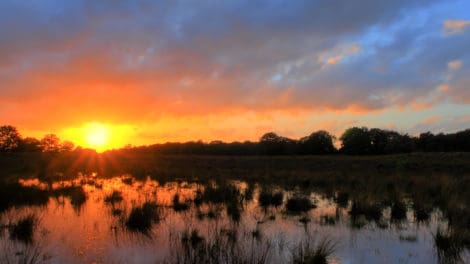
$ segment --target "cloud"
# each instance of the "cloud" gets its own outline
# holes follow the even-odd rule
[[[443,85],[439,85],[438,90],[439,88],[439,91],[443,92],[447,92],[450,88],[448,84],[441,84]]]
[[[462,61],[458,60],[453,60],[455,61],[450,61],[448,64],[449,71],[450,70],[454,71],[460,69],[462,66]]]
[[[410,129],[413,133],[417,135],[424,132],[429,131],[433,133],[452,133],[466,129],[470,128],[470,115],[466,114],[461,115],[453,116],[432,116],[423,120],[422,122],[416,125]]]
[[[425,124],[432,124],[437,122],[441,120],[443,118],[440,116],[435,115],[424,119],[423,122]]]
[[[443,30],[445,34],[450,35],[459,34],[464,32],[470,24],[470,20],[445,20],[443,26]]]
[[[439,88],[446,96],[439,99],[467,103],[470,97],[464,89],[469,81],[468,72],[470,37],[464,34],[451,38],[442,36],[439,26],[434,25],[442,18],[435,18],[437,4],[448,3],[443,1],[411,0],[386,1],[364,0],[357,2],[336,0],[324,1],[262,1],[255,7],[251,1],[234,1],[215,3],[211,1],[173,1],[162,3],[147,1],[116,1],[111,4],[94,1],[74,1],[45,0],[40,4],[5,0],[0,2],[0,112],[5,122],[28,125],[32,129],[52,128],[98,120],[106,122],[145,123],[183,116],[204,123],[204,117],[217,115],[222,119],[228,116],[243,116],[247,113],[300,113],[321,111],[339,113],[376,113],[392,107],[420,104],[428,108],[440,101],[426,99]],[[214,135],[228,130],[220,127]],[[267,121],[261,127],[270,128]]]
[[[340,62],[345,58],[349,56],[351,56],[361,51],[361,46],[355,43],[354,44],[348,45],[342,47],[336,48],[331,51],[326,52],[326,54],[324,54],[320,55],[320,61],[324,61],[328,65],[332,65],[336,64]]]

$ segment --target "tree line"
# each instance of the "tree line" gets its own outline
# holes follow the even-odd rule
[[[470,152],[470,129],[465,130],[454,133],[442,134],[444,133],[435,134],[428,132],[422,133],[418,136],[412,136],[394,131],[376,128],[358,127],[352,127],[345,130],[339,139],[328,132],[323,130],[317,131],[299,139],[293,139],[277,135],[273,132],[266,133],[256,142],[249,141],[228,143],[220,141],[214,141],[207,143],[196,141],[181,143],[173,143],[155,144],[147,146],[133,147],[129,146],[118,150],[107,151],[110,153],[117,152],[132,152],[176,155],[180,154],[203,155],[317,155],[342,153],[352,155],[374,155],[419,152]],[[75,151],[80,151],[81,147],[75,148],[72,142],[62,141],[54,134],[45,135],[41,140],[29,137],[23,138],[15,127],[7,125],[0,127],[0,152],[53,152],[57,153]],[[334,143],[338,140],[341,142],[340,147],[336,148]]]
[[[31,137],[23,138],[19,132],[16,127],[9,125],[0,126],[0,152],[44,152],[53,153],[70,152],[75,149],[75,145],[69,141],[61,141],[57,135],[53,134],[46,134],[42,139],[38,139]]]

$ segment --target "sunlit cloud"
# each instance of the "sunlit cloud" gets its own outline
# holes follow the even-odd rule
[[[455,61],[450,61],[448,64],[449,71],[450,70],[454,71],[460,69],[462,66],[462,61],[458,60],[453,60]]]
[[[73,138],[64,130],[71,127],[79,129],[94,121],[113,127],[124,125],[134,128],[121,135],[133,144],[198,139],[255,140],[266,130],[275,130],[298,137],[316,128],[329,128],[338,131],[345,126],[329,126],[327,121],[314,123],[310,117],[314,114],[334,119],[344,115],[354,115],[348,119],[360,123],[371,116],[382,115],[391,109],[401,108],[410,113],[428,110],[445,103],[468,104],[470,100],[468,69],[470,38],[465,32],[469,20],[446,20],[450,15],[435,8],[441,5],[457,10],[465,10],[468,4],[418,0],[404,1],[363,1],[359,4],[346,4],[338,0],[328,1],[264,2],[254,9],[252,1],[223,2],[217,5],[202,1],[188,3],[170,2],[163,4],[140,1],[110,5],[89,1],[52,1],[43,6],[11,1],[0,1],[0,116],[3,122],[17,126],[28,134],[39,136],[43,133],[57,133],[64,137]],[[418,123],[423,120],[420,116],[396,128],[407,130],[412,122]],[[442,35],[440,25],[445,19],[444,28],[447,35]],[[243,128],[237,129],[238,122],[244,124]]]
[[[439,85],[438,89],[440,89],[438,90],[442,92],[446,92],[450,89],[449,85],[445,84],[441,84],[443,85]]]
[[[428,124],[436,123],[437,122],[441,120],[443,118],[440,116],[434,115],[436,116],[431,116],[424,119],[423,122],[423,123]]]
[[[470,20],[448,20],[444,21],[443,29],[445,33],[446,34],[450,35],[463,33],[467,28],[470,24]]]

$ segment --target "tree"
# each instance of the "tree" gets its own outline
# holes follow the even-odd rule
[[[0,152],[9,152],[13,151],[17,149],[21,140],[21,137],[19,133],[16,128],[10,125],[3,125],[5,126],[0,126]]]
[[[270,132],[264,134],[260,139],[259,145],[263,154],[275,155],[290,154],[295,154],[296,150],[296,141],[288,138],[279,136],[275,132]]]
[[[69,141],[65,141],[61,144],[60,145],[60,152],[71,152],[74,148],[75,147],[73,143]]]
[[[365,127],[353,127],[347,129],[340,138],[342,141],[342,146],[341,151],[348,154],[367,154],[371,152],[372,147],[369,130]]]
[[[41,152],[41,143],[38,139],[30,137],[29,137],[22,139],[19,145],[19,151],[26,152]]]
[[[60,139],[54,134],[46,134],[42,140],[41,138],[40,145],[41,147],[43,152],[59,152],[60,150]]]
[[[376,128],[369,129],[369,133],[371,148],[370,150],[372,154],[384,154],[386,149],[390,147],[389,144],[389,138],[391,131],[388,131]]]
[[[336,149],[333,144],[335,137],[326,131],[322,130],[315,132],[304,138],[300,139],[301,153],[304,154],[322,154],[335,153]]]

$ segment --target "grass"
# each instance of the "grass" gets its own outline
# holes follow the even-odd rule
[[[147,234],[151,230],[153,223],[160,221],[160,217],[157,204],[150,202],[145,202],[142,206],[133,207],[126,221],[127,228],[131,231],[137,232],[141,232]]]
[[[23,186],[17,182],[9,183],[4,182],[0,180],[0,213],[12,207],[18,207],[30,205],[40,206],[42,205],[46,205],[49,200],[49,194],[47,191],[34,187]]]
[[[316,208],[316,205],[312,203],[312,202],[309,197],[302,196],[296,195],[296,196],[289,198],[286,203],[286,208],[288,212],[293,213],[297,213],[306,212],[314,208]]]
[[[202,202],[209,203],[224,203],[236,200],[241,200],[242,196],[240,192],[239,188],[231,184],[222,184],[218,186],[208,185],[204,188],[204,190],[201,194],[200,198]]]
[[[398,200],[394,202],[391,207],[391,219],[395,221],[401,221],[405,219],[406,219],[407,210],[407,206],[402,202],[399,200]]]
[[[34,232],[36,224],[38,220],[37,220],[36,216],[31,214],[24,217],[20,219],[17,223],[13,224],[9,227],[9,230],[10,238],[29,244],[33,242]]]
[[[193,229],[191,232],[187,231],[183,232],[181,240],[182,244],[187,247],[190,246],[193,248],[195,248],[199,246],[204,240],[205,239],[201,236],[199,234],[197,230],[198,229]]]
[[[179,212],[188,210],[190,207],[189,203],[185,202],[180,202],[180,197],[178,193],[176,193],[173,197],[172,202],[172,206],[174,210],[174,211]]]
[[[53,193],[56,197],[58,196],[62,196],[69,197],[71,202],[71,205],[76,209],[80,209],[82,205],[86,202],[87,198],[87,196],[82,186],[67,186],[65,187],[61,187],[54,190]]]
[[[438,257],[439,263],[459,263],[463,262],[461,254],[464,248],[464,244],[461,236],[458,234],[451,231],[450,230],[446,232],[439,228],[438,228],[436,233],[433,235],[436,252]]]
[[[376,222],[377,222],[381,219],[382,215],[383,208],[382,207],[379,203],[368,200],[364,201],[358,200],[353,201],[350,211],[349,212],[349,213],[353,219],[353,221],[360,216],[364,216],[367,220],[371,221],[372,220]]]
[[[292,264],[327,264],[329,258],[333,255],[336,250],[336,244],[331,240],[327,238],[323,238],[319,243],[315,244],[308,240],[302,243],[297,247],[297,251],[294,251],[292,258]]]
[[[113,190],[113,192],[105,197],[104,201],[107,203],[114,204],[122,201],[123,199],[122,192],[117,190]]]
[[[273,192],[269,190],[265,189],[263,189],[260,193],[258,199],[260,206],[265,207],[272,206],[277,207],[282,205],[284,196],[282,191],[277,192]]]

